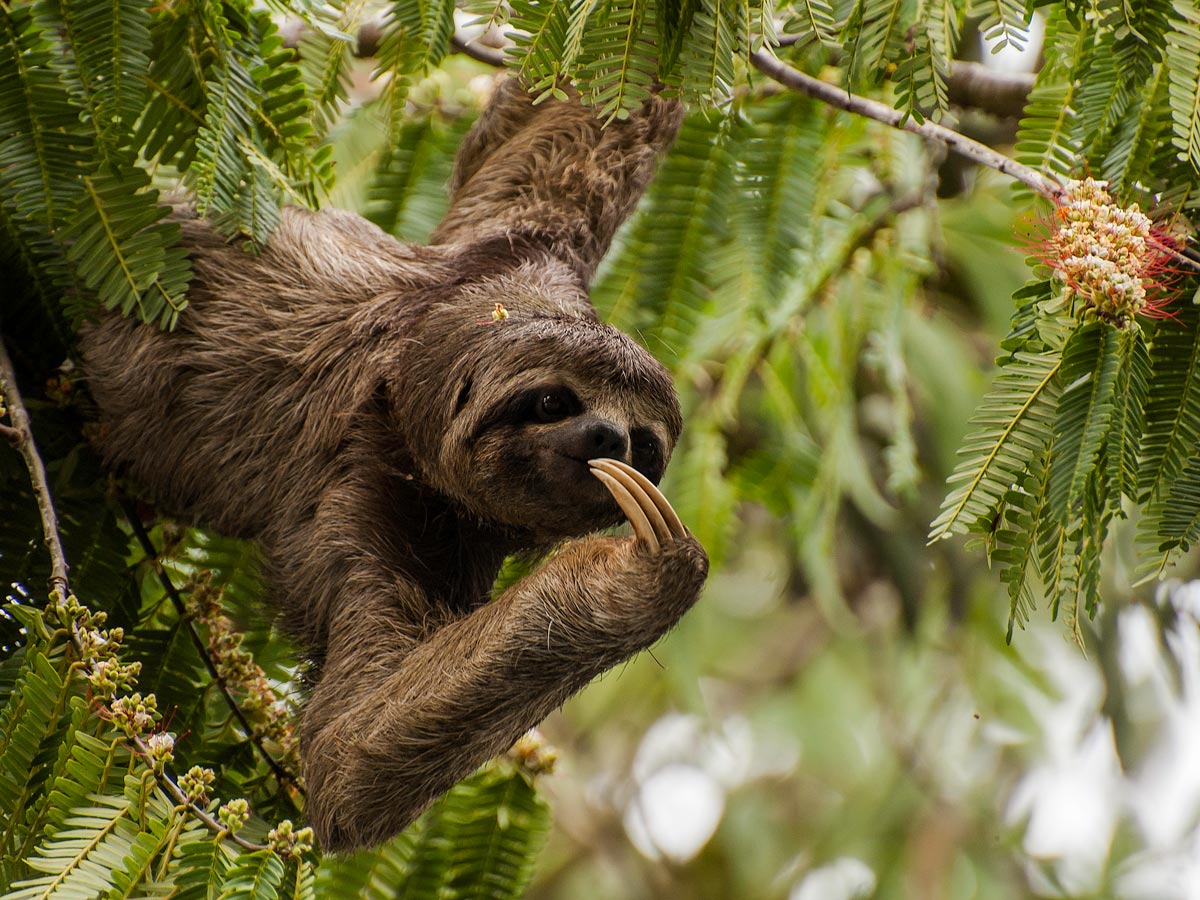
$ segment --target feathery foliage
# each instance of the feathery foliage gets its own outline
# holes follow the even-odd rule
[[[794,66],[885,101],[915,120],[949,115],[956,59],[968,59],[976,30],[997,49],[1031,44],[1030,11],[1046,17],[1044,61],[1018,127],[1015,155],[1048,176],[1102,175],[1123,204],[1136,201],[1180,235],[1200,202],[1200,17],[1185,0],[1024,3],[1024,0],[479,0],[468,5],[511,37],[507,66],[541,97],[562,96],[569,83],[605,120],[625,119],[655,89],[684,96],[692,108],[638,213],[620,234],[592,289],[601,316],[639,337],[674,370],[689,423],[664,486],[719,567],[767,533],[790,579],[814,599],[815,613],[840,631],[864,584],[887,584],[917,622],[931,582],[923,571],[970,572],[948,540],[966,534],[984,549],[1009,605],[1009,638],[1035,608],[1061,613],[1079,638],[1100,602],[1103,551],[1123,516],[1136,513],[1138,558],[1153,575],[1182,560],[1200,539],[1200,319],[1192,305],[1168,307],[1168,319],[1131,316],[1119,323],[1090,312],[1037,262],[1028,285],[1009,297],[1006,287],[1030,276],[1010,248],[1012,220],[1029,198],[972,173],[963,179],[924,143],[836,112],[749,73],[747,59],[759,47]],[[204,532],[161,523],[149,532],[160,553],[149,559],[116,505],[79,422],[90,414],[70,363],[70,324],[104,307],[166,328],[185,315],[190,268],[166,192],[178,186],[249,253],[268,240],[282,202],[317,206],[332,194],[404,240],[425,241],[444,211],[454,152],[482,106],[476,76],[488,70],[452,56],[456,5],[448,0],[0,2],[0,271],[14,288],[0,310],[4,338],[27,378],[40,449],[48,462],[75,592],[124,633],[121,661],[142,663],[138,692],[154,694],[164,717],[142,736],[177,734],[170,761],[157,766],[114,720],[66,626],[37,594],[49,571],[35,500],[17,454],[0,445],[0,572],[9,603],[0,614],[0,896],[13,897],[502,898],[523,896],[550,828],[550,813],[532,778],[510,759],[487,766],[437,802],[407,833],[345,860],[287,851],[270,829],[283,818],[301,820],[304,797],[263,756],[287,749],[246,727],[211,671],[205,631],[168,596],[164,572],[185,609],[212,588],[281,707],[295,712],[305,664],[262,610],[266,592],[253,547]],[[971,416],[980,320],[1004,322],[1012,314],[991,388]],[[914,536],[952,462],[938,457],[936,434],[958,433],[971,420],[927,549]],[[358,28],[383,11],[373,81],[353,58]],[[206,820],[244,796],[253,811],[237,842]],[[192,766],[212,767],[214,779],[193,808],[170,789]],[[303,21],[297,49],[280,36],[284,16]],[[1168,274],[1166,288],[1194,289],[1194,277]],[[690,660],[659,678],[685,681]],[[775,45],[777,17],[791,43]]]

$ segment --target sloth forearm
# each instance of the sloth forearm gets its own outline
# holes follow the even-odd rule
[[[465,617],[443,627],[398,661],[396,669],[379,682],[365,683],[374,676],[348,669],[342,678],[334,659],[332,678],[321,681],[308,713],[320,726],[305,736],[312,819],[328,850],[361,846],[406,827],[438,795],[499,752],[601,673],[657,640],[693,604],[704,576],[703,551],[691,541],[654,557],[624,539],[599,538],[575,544],[501,596]],[[347,697],[364,698],[351,708],[344,708]],[[365,651],[360,645],[353,654],[361,659]]]

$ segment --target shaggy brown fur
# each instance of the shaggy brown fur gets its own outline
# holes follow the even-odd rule
[[[488,592],[504,557],[519,550],[540,550],[619,521],[621,513],[585,461],[597,455],[625,459],[657,482],[682,425],[668,373],[636,343],[598,321],[586,295],[587,282],[679,125],[679,105],[655,97],[631,120],[604,129],[576,102],[538,105],[508,81],[460,150],[450,210],[428,247],[401,244],[351,212],[285,209],[279,229],[259,257],[225,241],[184,209],[177,211],[196,270],[188,309],[173,334],[111,316],[84,330],[82,345],[90,386],[104,418],[103,452],[170,511],[261,543],[282,618],[313,652],[321,674],[303,715],[302,743],[309,816],[325,849],[338,850],[379,842],[405,827],[438,795],[512,742],[592,678],[658,639],[696,599],[708,569],[705,553],[691,536],[671,537],[657,550],[638,539],[598,536],[574,542],[491,603]],[[496,302],[510,317],[492,321]]]

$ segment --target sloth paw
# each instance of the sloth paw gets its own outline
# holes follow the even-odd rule
[[[698,598],[708,571],[708,559],[701,545],[682,523],[668,501],[646,477],[625,463],[612,459],[602,458],[589,461],[592,472],[608,489],[630,522],[634,533],[634,539],[600,539],[617,552],[614,561],[623,560],[607,572],[625,569],[626,582],[621,589],[607,591],[613,599],[611,620],[620,636],[618,643],[631,652],[649,645],[667,631]]]
[[[656,553],[665,544],[691,536],[667,500],[652,482],[637,470],[621,461],[607,458],[589,460],[592,474],[600,480],[610,492],[632,526],[637,541]]]

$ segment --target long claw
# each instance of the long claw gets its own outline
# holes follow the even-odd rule
[[[661,547],[655,532],[642,507],[629,490],[615,477],[600,469],[592,467],[592,474],[602,481],[614,498],[632,527],[636,538],[649,546],[656,553]]]
[[[669,502],[659,490],[648,478],[635,468],[619,460],[605,460],[622,471],[635,481],[643,490],[646,495],[653,503],[668,530],[665,534],[660,535],[664,540],[669,536],[676,538],[683,538],[687,536],[688,532]]]
[[[636,500],[660,542],[665,543],[672,540],[673,535],[651,493],[646,492],[647,485],[652,493],[658,493],[650,482],[634,470],[616,460],[604,458],[588,461],[594,470],[600,470],[617,479]]]

